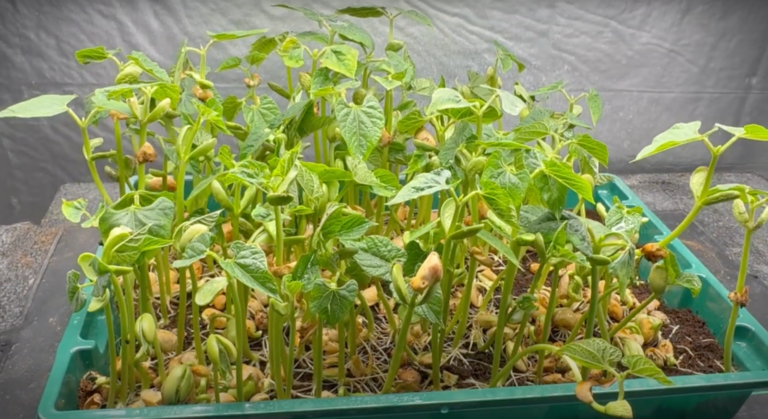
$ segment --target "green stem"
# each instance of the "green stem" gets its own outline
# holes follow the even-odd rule
[[[175,178],[177,186],[175,198],[176,209],[175,214],[175,226],[177,226],[183,222],[184,216],[184,209],[185,203],[184,199],[185,177],[186,165],[186,161],[182,159],[178,167]]]
[[[276,226],[275,249],[275,266],[281,266],[284,264],[283,255],[283,226],[280,207],[275,205],[273,208],[275,219]]]
[[[191,320],[192,324],[194,345],[197,358],[200,365],[205,365],[205,360],[200,331],[200,317],[199,306],[195,303],[195,299],[198,289],[197,279],[193,268],[188,270],[191,282],[191,307],[192,315]]]
[[[492,369],[492,377],[493,379],[499,369],[501,356],[503,349],[503,343],[504,328],[506,324],[506,317],[512,292],[514,288],[514,284],[518,269],[518,265],[509,262],[504,272],[498,275],[497,279],[504,277],[504,283],[502,287],[501,298],[499,306],[498,318],[494,342],[494,349]],[[524,247],[513,251],[518,257],[518,262],[525,253],[526,248]],[[488,292],[492,295],[493,291]]]
[[[212,367],[213,379],[213,385],[214,399],[216,403],[221,403],[220,399],[218,381],[218,375],[219,365],[213,365]]]
[[[545,344],[535,344],[512,356],[512,357],[497,376],[489,382],[489,387],[496,387],[502,378],[510,375],[515,363],[524,357],[536,352],[555,352],[559,350],[559,348],[553,345]]]
[[[313,380],[314,394],[315,398],[320,398],[322,395],[323,371],[322,362],[323,355],[322,344],[323,331],[322,320],[318,318],[317,321],[318,323],[314,333],[312,345],[313,355]]]
[[[187,268],[182,268],[179,273],[179,303],[177,313],[177,349],[176,353],[179,354],[183,353],[184,347],[184,342],[186,334],[186,320],[187,286],[187,271],[193,269],[191,266]]]
[[[433,389],[436,391],[441,391],[441,376],[440,371],[442,351],[441,342],[441,333],[438,326],[432,323],[431,328],[431,344],[432,364],[431,377],[433,385]]]
[[[146,353],[147,350],[145,346],[142,345],[134,361],[134,366],[140,377],[141,381],[141,387],[142,391],[150,388],[151,382],[150,378],[147,371],[141,363],[148,357]]]
[[[237,212],[233,211],[231,215],[232,237],[232,241],[236,241],[240,239],[239,218],[239,213],[242,209],[240,207],[240,197],[241,195],[240,190],[241,188],[237,181],[234,185],[233,194],[233,205]],[[276,220],[280,220],[277,217]]]
[[[229,285],[228,293],[233,303],[234,303],[236,334],[239,338],[246,335],[244,322],[246,315],[241,299],[238,294],[237,285],[234,279],[227,274]],[[235,373],[237,398],[240,401],[244,401],[243,374],[243,346],[241,342],[237,342],[236,347]]]
[[[732,372],[732,350],[736,323],[739,313],[740,305],[732,302],[733,305],[724,341],[724,366],[725,372]],[[736,287],[736,293],[742,293],[745,286],[745,282],[748,268],[748,264],[750,253],[751,237],[754,230],[747,228],[745,232],[738,277]]]
[[[477,260],[473,257],[471,257],[469,262],[468,273],[461,299],[459,308],[455,314],[446,331],[446,335],[450,333],[456,325],[458,326],[453,340],[452,346],[453,350],[457,348],[459,343],[463,340],[467,327],[470,301],[477,267]]]
[[[392,308],[389,304],[387,298],[379,281],[375,281],[376,291],[377,289],[377,295],[379,300],[385,308],[385,313],[389,327],[390,333],[394,333],[397,329],[397,325]]]
[[[130,394],[135,390],[135,375],[133,361],[135,352],[134,339],[135,328],[134,324],[136,318],[134,304],[134,277],[130,274],[123,275],[123,281],[125,300],[125,306],[127,315],[125,316],[126,324],[126,341],[121,344],[127,348],[125,358],[121,360],[121,370],[127,373],[127,380],[126,388]],[[124,327],[121,324],[121,329]]]
[[[348,325],[349,329],[347,333],[347,339],[348,351],[350,355],[350,358],[355,356],[357,353],[357,340],[358,336],[357,329],[357,314],[353,313],[350,321]],[[362,301],[361,306],[368,307],[364,300],[360,300]]]
[[[137,185],[137,190],[144,190],[145,180],[145,163],[139,162],[137,169],[138,178]],[[146,123],[140,123],[139,140],[139,144],[138,142],[139,150],[146,142],[147,128]]]
[[[124,196],[126,192],[126,182],[127,182],[124,164],[124,156],[121,132],[119,119],[113,119],[114,125],[114,132],[116,149],[117,157],[116,155],[118,173],[119,193],[120,197]]]
[[[160,296],[160,308],[162,323],[167,325],[168,321],[168,306],[167,308],[168,295],[166,292],[166,284],[170,282],[169,274],[164,267],[162,260],[163,256],[163,252],[158,252],[155,258],[155,272],[157,279],[157,283]]]
[[[91,147],[89,135],[87,130],[87,126],[83,123],[80,124],[83,141],[83,149],[86,156],[87,165],[94,182],[102,197],[107,207],[113,203],[111,199],[106,191],[96,167],[95,162],[91,160]],[[77,118],[75,115],[73,118]]]
[[[573,342],[577,336],[582,326],[586,320],[588,312],[583,312],[577,321],[570,333],[569,336],[565,342],[566,345]],[[611,294],[619,287],[619,283],[614,283],[607,287],[604,291],[599,300],[601,302],[607,301]],[[608,336],[611,334],[609,333],[604,336]]]
[[[289,312],[288,315],[289,327],[288,360],[286,364],[286,386],[287,398],[292,398],[293,375],[296,353],[295,348],[296,328],[295,307],[293,303],[293,298],[288,301]]]
[[[269,343],[270,369],[273,381],[275,382],[276,392],[278,399],[284,399],[284,389],[282,375],[282,365],[281,354],[284,350],[283,340],[282,323],[279,313],[274,305],[270,304],[268,310],[268,330],[274,333],[268,333]]]
[[[328,142],[324,134],[324,130],[320,130],[321,132],[321,142],[323,154],[325,160],[325,164],[329,166],[333,165],[333,156],[329,155],[328,146]],[[321,98],[320,103],[320,117],[326,117],[326,100],[323,98]]]
[[[591,269],[590,296],[590,303],[588,309],[588,313],[586,322],[585,339],[593,338],[594,332],[594,328],[595,320],[599,303],[599,267],[596,265],[592,265]]]
[[[648,306],[651,302],[659,297],[659,295],[653,293],[636,307],[618,324],[611,329],[608,334],[609,339],[613,337],[617,333],[621,330]]]
[[[112,309],[112,305],[109,301],[105,306],[105,319],[107,326],[110,363],[109,391],[107,404],[107,408],[113,408],[115,397],[118,391],[117,386],[117,357],[116,342]]]
[[[164,358],[163,353],[161,349],[159,339],[155,338],[154,343],[154,348],[155,354],[157,361],[157,365],[158,375],[160,379],[161,383],[165,381],[166,377],[164,362]]]
[[[338,356],[337,381],[340,388],[344,386],[344,382],[346,377],[346,363],[345,354],[346,350],[345,346],[346,340],[346,329],[345,325],[342,320],[337,326],[338,341],[339,349]],[[365,304],[364,301],[360,303]]]
[[[365,317],[366,321],[367,336],[367,340],[371,340],[373,337],[375,325],[373,316],[372,312],[370,308],[367,304],[363,304],[363,313]],[[358,292],[358,297],[361,302],[366,300],[362,297],[362,292]],[[383,305],[387,305],[385,302]],[[377,293],[378,295],[378,288]]]
[[[542,333],[539,339],[539,344],[545,344],[548,342],[551,330],[551,324],[554,311],[558,303],[558,299],[556,295],[552,295],[549,300],[542,329]],[[537,363],[536,382],[540,383],[543,372],[544,364],[544,357],[545,355],[543,351],[539,351],[537,355]],[[552,277],[551,284],[551,290],[557,290],[559,280],[559,276],[556,272]]]
[[[294,95],[293,94],[293,89],[292,72],[290,67],[286,66],[286,67],[287,89],[290,96]]]
[[[128,325],[126,303],[122,288],[114,274],[111,274],[110,279],[114,293],[114,298],[117,302],[118,306],[118,313],[120,317],[120,325]],[[119,392],[120,396],[119,400],[121,404],[125,404],[127,400],[127,377],[128,369],[126,364],[122,361],[121,368],[121,380]],[[127,353],[128,331],[128,327],[121,327],[121,357],[124,361]],[[118,392],[115,388],[111,387],[110,392]],[[115,365],[115,369],[112,373],[116,376],[116,363]],[[134,371],[130,371],[131,375]]]
[[[391,392],[394,380],[400,367],[401,359],[406,344],[409,327],[419,294],[414,293],[410,299],[407,306],[398,335],[394,352],[393,352],[387,377],[382,390],[382,393],[386,394]]]

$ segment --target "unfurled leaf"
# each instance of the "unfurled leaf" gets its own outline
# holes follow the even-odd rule
[[[222,62],[216,72],[220,72],[237,68],[239,67],[242,61],[241,58],[237,57],[229,57]]]
[[[109,57],[116,53],[120,50],[108,50],[103,46],[98,46],[94,47],[82,49],[75,52],[75,57],[77,61],[81,64],[86,65],[97,62],[101,62],[111,58]]]
[[[696,297],[699,293],[701,289],[702,285],[700,278],[696,274],[688,272],[683,272],[672,281],[672,285],[678,285],[683,287],[689,289],[693,297]]]
[[[375,97],[367,95],[362,105],[349,104],[343,100],[338,100],[335,110],[336,116],[342,136],[346,143],[351,156],[365,161],[370,155],[381,137],[384,126],[384,114],[378,101]]]
[[[483,200],[487,203],[489,208],[503,221],[513,226],[518,224],[517,213],[525,198],[526,191],[531,180],[528,172],[524,170],[518,171],[513,167],[505,164],[501,151],[495,151],[488,159],[480,179]]]
[[[358,44],[367,52],[372,52],[375,47],[374,41],[371,35],[363,28],[349,21],[332,19],[328,19],[327,22],[328,26],[338,34],[341,39]],[[354,77],[354,74],[349,77]]]
[[[79,312],[85,305],[86,296],[82,291],[79,284],[80,274],[76,271],[72,270],[67,273],[67,283],[66,288],[67,296],[72,312]]]
[[[403,16],[423,25],[433,28],[431,20],[426,16],[420,12],[413,10],[407,10],[396,7],[394,8]]]
[[[11,106],[1,111],[0,112],[0,118],[7,118],[11,117],[18,118],[28,118],[51,117],[68,111],[68,104],[78,95],[42,95]]]
[[[496,41],[493,42],[496,49],[496,56],[499,61],[501,66],[502,72],[506,72],[510,70],[514,64],[517,66],[518,73],[522,73],[526,67],[518,58],[505,47]]]
[[[254,41],[251,45],[249,54],[244,59],[251,65],[258,67],[278,46],[278,41],[275,37],[261,36]]]
[[[744,127],[744,133],[739,136],[742,138],[754,140],[761,141],[768,141],[768,129],[756,124],[749,124]]]
[[[222,32],[216,33],[208,31],[207,34],[212,40],[220,41],[224,41],[240,39],[264,33],[268,30],[264,29],[256,29],[254,30],[243,30]]]
[[[393,79],[388,77],[386,78],[375,75],[373,75],[370,77],[380,84],[386,90],[391,90],[396,88],[402,85],[402,82]]]
[[[667,377],[664,374],[651,360],[642,355],[628,355],[621,360],[622,364],[628,368],[628,372],[633,375],[639,377],[652,379],[663,385],[670,386],[674,383]]]
[[[464,99],[459,92],[453,89],[443,88],[438,88],[433,92],[431,101],[426,110],[427,115],[433,115],[439,112],[452,109],[462,109],[471,107],[473,105]]]
[[[357,18],[376,18],[385,16],[385,9],[382,7],[367,6],[363,6],[357,7],[351,6],[336,10],[336,14],[346,15]]]
[[[172,266],[177,269],[190,266],[195,262],[204,258],[208,250],[213,243],[215,237],[209,232],[204,232],[194,237],[186,246],[182,255],[180,255],[178,259],[173,262]]]
[[[465,121],[462,121],[456,124],[453,132],[450,137],[447,138],[445,142],[440,148],[438,155],[438,159],[443,167],[447,167],[452,163],[459,148],[471,140],[477,139],[472,125]]]
[[[323,182],[340,181],[347,181],[353,179],[353,174],[348,171],[334,167],[327,166],[323,164],[303,161],[301,161],[300,164],[310,171],[318,175],[319,179]]]
[[[87,202],[84,198],[80,198],[75,200],[70,201],[62,199],[61,211],[65,218],[71,222],[79,224],[83,216],[89,216],[86,210],[87,206]]]
[[[358,291],[358,285],[356,281],[351,280],[340,286],[322,280],[318,280],[313,283],[309,296],[309,309],[324,321],[322,322],[331,327],[336,325],[343,319],[349,315],[350,311],[353,307]]]
[[[157,63],[148,58],[143,52],[138,51],[134,51],[126,57],[141,68],[145,72],[156,79],[168,83],[172,82],[166,71],[160,67]]]
[[[195,295],[195,304],[201,307],[206,307],[213,301],[215,297],[227,287],[228,281],[226,277],[216,277],[208,280],[198,289]]]
[[[162,239],[171,239],[171,226],[175,212],[175,206],[173,202],[164,197],[160,197],[149,205],[144,207],[130,206],[126,208],[118,210],[108,207],[99,220],[99,228],[103,240],[107,238],[112,229],[121,226],[127,227],[134,231],[138,231],[146,226],[150,226],[147,232],[150,236]]]
[[[451,177],[450,171],[443,169],[439,169],[435,171],[427,173],[421,173],[417,175],[400,190],[395,197],[390,200],[387,204],[389,206],[401,203],[418,198],[422,196],[429,195],[450,188],[449,181]]]
[[[502,110],[508,114],[514,116],[518,116],[523,109],[527,109],[526,103],[516,96],[504,90],[498,89],[499,98],[501,99]]]
[[[351,78],[354,78],[357,67],[358,51],[350,46],[341,44],[337,44],[324,48],[323,52],[320,58],[320,66],[330,69]]]
[[[304,204],[314,208],[321,203],[325,195],[319,176],[302,165],[297,165],[298,172],[296,179],[301,187],[304,201],[303,202]]]
[[[420,110],[416,109],[406,114],[398,120],[397,125],[397,131],[401,134],[412,135],[427,122],[427,119],[422,115]]]
[[[707,167],[701,166],[694,170],[691,176],[689,183],[690,187],[694,200],[698,200],[701,194],[705,182],[708,169]]]
[[[379,179],[368,167],[366,163],[360,160],[347,155],[346,162],[350,173],[352,173],[353,179],[357,184],[371,186],[376,194],[388,197],[395,195],[396,188],[382,183]]]
[[[602,114],[603,109],[603,105],[601,97],[597,91],[591,88],[586,97],[587,104],[589,109],[593,125],[594,126],[596,125]]]
[[[558,352],[559,355],[566,355],[579,365],[590,369],[603,370],[614,367],[622,358],[622,354],[621,350],[613,346],[605,340],[600,338],[591,338],[564,345]]]
[[[532,96],[538,96],[559,91],[561,89],[566,85],[563,81],[558,81],[551,84],[535,90],[529,93],[531,97]]]
[[[549,126],[545,123],[540,121],[524,125],[519,125],[513,129],[514,137],[515,141],[520,142],[528,142],[538,140],[549,135],[550,131]],[[530,115],[526,119],[526,120],[530,119]]]
[[[230,275],[250,288],[258,290],[276,299],[280,299],[275,279],[269,271],[266,256],[259,246],[244,243],[240,241],[236,241],[230,244],[229,248],[234,254],[234,259],[221,260],[221,267]]]
[[[277,49],[277,53],[282,59],[285,66],[292,68],[298,68],[304,66],[304,50],[298,40],[294,37],[289,37],[283,41]]]
[[[688,123],[678,123],[674,125],[666,131],[658,135],[653,139],[652,143],[641,150],[633,161],[637,161],[675,147],[702,140],[704,138],[699,132],[701,125],[701,121],[695,121]]]
[[[612,206],[608,212],[604,223],[606,227],[612,231],[624,233],[626,236],[631,238],[634,234],[638,233],[642,223],[642,207],[627,207],[619,200],[616,197]]]
[[[427,96],[431,96],[437,88],[436,84],[430,79],[422,78],[418,78],[413,81],[412,86],[412,92],[420,95]]]
[[[406,258],[406,252],[401,248],[393,244],[388,238],[381,236],[366,236],[360,240],[342,240],[345,247],[358,249],[358,251],[353,257],[354,260],[367,275],[376,278],[380,278],[387,282],[391,281],[390,272],[394,263],[399,262],[403,262]]]
[[[362,237],[368,229],[375,224],[358,213],[345,215],[342,211],[335,211],[323,224],[320,231],[325,240],[330,240],[334,238],[353,240]]]
[[[573,169],[566,163],[552,159],[544,160],[544,172],[589,202],[594,203],[594,199],[592,191],[592,186],[584,179],[579,175],[573,172]]]
[[[609,156],[609,152],[606,144],[593,138],[588,134],[583,133],[577,135],[574,142],[578,146],[604,166],[608,167]]]

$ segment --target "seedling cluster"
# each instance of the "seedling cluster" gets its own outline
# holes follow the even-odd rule
[[[655,138],[638,156],[638,160],[689,142],[703,142],[713,155],[709,166],[696,169],[690,180],[695,203],[689,216],[661,242],[637,244],[644,214],[617,201],[609,209],[595,204],[593,188],[607,180],[608,148],[589,133],[604,110],[598,92],[568,93],[562,81],[530,91],[512,78],[526,66],[501,43],[494,43],[496,57],[484,73],[468,71],[466,80],[455,84],[418,77],[405,40],[396,39],[395,24],[433,24],[419,11],[357,6],[326,14],[305,8],[278,5],[300,13],[317,25],[314,31],[268,35],[262,30],[208,33],[209,41],[199,49],[184,43],[168,71],[137,50],[123,57],[120,51],[95,46],[75,53],[81,65],[105,62],[116,66],[114,85],[97,89],[84,99],[83,117],[70,107],[73,95],[44,95],[5,109],[0,117],[46,117],[68,113],[81,130],[85,160],[103,199],[92,214],[83,199],[61,203],[66,218],[101,232],[101,252],[81,254],[77,261],[84,278],[74,269],[67,276],[66,291],[73,310],[103,311],[109,338],[109,371],[91,372],[81,380],[80,405],[83,409],[233,402],[491,387],[521,384],[576,383],[576,396],[597,410],[618,417],[632,417],[632,409],[624,398],[624,380],[640,376],[671,385],[661,369],[676,365],[674,347],[660,332],[668,318],[658,307],[667,288],[683,285],[695,296],[702,285],[696,275],[681,271],[673,253],[666,250],[705,206],[732,200],[735,217],[745,229],[744,251],[725,348],[725,370],[732,370],[731,351],[736,316],[749,299],[744,283],[751,234],[768,219],[766,193],[741,185],[711,185],[717,159],[739,138],[768,141],[768,130],[754,124],[741,128],[718,125],[701,135],[699,122],[678,124]],[[217,44],[255,38],[249,49],[210,68],[207,55]],[[243,72],[243,93],[222,97],[214,84],[219,72]],[[386,20],[390,33],[381,49],[355,19]],[[639,263],[650,263],[650,296],[639,301],[633,292]],[[285,80],[264,80],[255,72],[267,59],[283,61]],[[618,385],[618,399],[604,405],[592,399],[592,386]],[[97,123],[114,126],[114,150],[105,151],[105,140],[89,136]],[[104,174],[120,186],[115,200],[105,190],[96,163],[105,159]],[[708,138],[718,130],[734,135],[725,145],[715,147]],[[562,94],[567,107],[548,109],[547,97]],[[575,207],[565,208],[569,191],[579,198]],[[487,375],[471,372],[481,358]],[[123,150],[123,138],[130,138],[131,150]],[[527,277],[523,293],[513,291]],[[235,147],[218,143],[232,137]]]

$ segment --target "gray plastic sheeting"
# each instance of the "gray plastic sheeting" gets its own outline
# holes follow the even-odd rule
[[[520,81],[531,90],[561,79],[575,92],[595,87],[605,101],[604,117],[594,135],[609,144],[612,173],[685,170],[707,163],[707,150],[694,145],[639,163],[627,164],[655,135],[675,123],[701,119],[706,130],[715,122],[732,125],[768,122],[766,98],[768,91],[768,2],[723,0],[655,1],[464,1],[391,2],[398,6],[418,9],[433,18],[434,31],[399,19],[395,37],[407,40],[420,76],[463,80],[467,68],[483,72],[495,57],[491,40],[501,41],[529,65]],[[195,45],[206,42],[205,30],[220,31],[238,29],[268,28],[273,32],[314,29],[314,24],[295,12],[269,7],[269,2],[248,1],[50,0],[17,0],[0,2],[0,109],[43,93],[75,93],[83,96],[98,87],[112,84],[115,67],[109,62],[82,67],[72,58],[75,50],[98,44],[128,52],[139,49],[168,68],[183,38]],[[60,184],[91,179],[83,161],[79,132],[73,121],[65,115],[45,120],[0,120],[0,225],[26,220],[39,222]],[[756,169],[763,163],[765,144],[744,141],[736,145],[720,163],[722,168]],[[214,69],[226,56],[246,54],[248,41],[215,45],[208,61]],[[212,77],[223,94],[240,88],[241,73],[233,72]],[[328,12],[340,7],[365,3],[321,0],[289,2]],[[258,70],[264,79],[284,83],[284,71],[273,57]],[[379,40],[386,39],[386,21],[358,21]],[[91,131],[92,137],[103,136],[108,144],[113,141],[109,123]],[[504,81],[510,86],[515,76],[510,74]]]

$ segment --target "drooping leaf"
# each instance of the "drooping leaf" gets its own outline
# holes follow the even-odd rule
[[[319,22],[323,21],[323,16],[319,13],[309,8],[298,6],[292,6],[284,4],[277,4],[272,6],[274,7],[282,8],[299,12],[309,19],[314,21]]]
[[[216,72],[221,72],[237,68],[239,67],[242,61],[241,57],[229,57],[223,61],[219,66]]]
[[[209,305],[217,295],[227,287],[228,281],[226,277],[216,277],[210,279],[198,289],[195,295],[195,304],[201,307],[205,307]]]
[[[590,89],[586,97],[587,104],[589,109],[593,125],[595,127],[602,114],[603,109],[603,105],[601,97],[599,93],[595,89]]]
[[[421,237],[431,232],[438,227],[439,220],[436,219],[432,221],[418,228],[418,229],[406,231],[403,235],[403,239],[406,244],[416,240]]]
[[[320,66],[330,69],[351,78],[354,78],[357,67],[358,51],[350,46],[341,44],[336,44],[325,48],[320,58]]]
[[[706,178],[708,168],[703,166],[699,166],[692,174],[689,183],[690,187],[694,200],[698,200],[701,194]]]
[[[1,111],[0,112],[0,118],[7,118],[11,117],[18,118],[28,118],[51,117],[65,112],[69,109],[67,105],[78,95],[42,95],[11,106]]]
[[[383,184],[372,171],[369,170],[365,162],[347,155],[346,162],[350,173],[352,173],[353,179],[357,184],[371,186],[378,195],[389,197],[395,195],[396,188]]]
[[[145,72],[156,79],[168,83],[172,82],[166,71],[155,62],[147,57],[143,52],[138,51],[134,51],[126,57],[141,68]]]
[[[412,83],[412,91],[413,93],[425,96],[431,96],[437,88],[436,84],[431,79],[421,78],[416,78]]]
[[[383,7],[367,6],[361,6],[357,7],[351,6],[336,10],[336,14],[346,15],[357,18],[376,18],[385,16],[385,10]]]
[[[318,280],[313,283],[309,296],[309,304],[310,310],[323,320],[323,323],[331,327],[337,325],[343,318],[347,317],[354,304],[358,291],[358,285],[356,281],[352,280],[347,282],[340,287],[328,282],[324,280]]]
[[[402,85],[402,81],[392,79],[391,77],[382,77],[375,75],[373,75],[370,77],[380,84],[386,90],[392,90]]]
[[[301,187],[304,199],[303,203],[313,208],[320,204],[325,195],[319,176],[302,165],[297,165],[298,173],[296,179]]]
[[[518,73],[522,73],[526,67],[519,59],[504,46],[495,40],[493,43],[495,47],[496,51],[496,55],[501,65],[502,72],[507,72],[512,68],[513,64],[517,66]]]
[[[77,261],[84,275],[93,282],[92,295],[95,297],[99,297],[103,296],[110,278],[112,271],[98,256],[90,253],[83,253],[78,257]]]
[[[344,240],[353,240],[362,237],[368,229],[375,224],[358,213],[345,215],[340,210],[330,215],[321,228],[321,233],[326,241],[334,238],[338,238]]]
[[[745,133],[745,129],[742,127],[737,127],[729,126],[717,123],[716,122],[715,126],[720,129],[722,129],[730,133],[735,136],[741,136]]]
[[[87,201],[82,198],[70,201],[62,199],[61,209],[62,213],[68,221],[79,224],[83,216],[88,216],[86,209],[87,205]]]
[[[609,152],[606,144],[591,137],[589,134],[581,133],[576,136],[575,140],[575,144],[586,152],[591,156],[598,160],[598,162],[607,167],[609,159]]]
[[[501,100],[502,110],[508,114],[514,116],[518,116],[523,109],[527,109],[526,103],[516,96],[504,90],[500,89],[497,91]]]
[[[515,266],[519,266],[518,255],[516,255],[510,247],[510,245],[503,242],[498,238],[488,231],[482,230],[476,235],[481,239],[489,245],[494,248],[502,255],[507,259],[507,263],[511,264]]]
[[[628,368],[628,372],[633,375],[639,377],[652,379],[663,385],[669,386],[674,385],[672,381],[664,375],[663,371],[656,366],[654,362],[642,355],[630,355],[622,358],[622,364]]]
[[[390,272],[394,263],[399,262],[403,262],[406,258],[406,252],[401,248],[393,244],[388,238],[381,236],[366,236],[360,240],[342,240],[343,244],[347,247],[358,249],[358,252],[352,257],[367,275],[376,278],[380,278],[387,282],[391,281]]]
[[[85,48],[75,52],[75,57],[78,62],[83,65],[87,65],[92,63],[101,62],[111,58],[109,57],[116,53],[120,50],[108,50],[103,46],[97,46],[95,47]]]
[[[66,288],[67,296],[72,312],[79,312],[85,305],[86,296],[82,291],[79,284],[80,274],[74,270],[70,270],[67,274],[67,283]]]
[[[553,83],[530,92],[530,96],[539,96],[558,91],[566,85],[563,81],[557,81]]]
[[[280,299],[275,279],[269,271],[266,256],[259,246],[247,244],[240,241],[231,242],[229,249],[234,252],[234,259],[221,260],[221,267],[230,275],[250,288],[256,289],[276,299]]]
[[[668,252],[662,262],[667,274],[667,281],[668,285],[672,285],[677,283],[677,279],[681,274],[681,270],[674,252]]]
[[[416,22],[429,27],[434,28],[430,19],[426,16],[420,12],[416,10],[407,10],[396,7],[394,8],[403,16]]]
[[[249,64],[258,67],[278,46],[278,41],[275,37],[265,36],[261,36],[254,41],[251,45],[249,53],[245,58]]]
[[[674,125],[666,131],[654,137],[652,143],[641,150],[633,161],[637,161],[662,152],[666,150],[686,144],[702,140],[703,136],[699,132],[701,125],[701,121],[694,121],[689,123],[678,123]]]
[[[344,40],[355,43],[361,46],[365,52],[369,52],[373,51],[375,47],[374,41],[371,35],[363,28],[351,22],[345,20],[327,19],[328,26],[335,31]],[[349,77],[354,77],[354,73],[353,75]]]
[[[149,205],[144,207],[130,206],[126,208],[118,210],[108,207],[99,220],[99,228],[103,240],[107,238],[112,229],[121,226],[125,226],[134,231],[140,230],[146,226],[149,226],[147,234],[153,237],[164,239],[171,239],[171,225],[174,217],[175,209],[174,203],[165,197],[160,197]]]
[[[457,201],[453,198],[448,198],[443,204],[440,209],[439,217],[444,231],[447,235],[453,225],[453,221],[455,214],[457,210]]]
[[[701,289],[702,285],[700,278],[696,274],[688,272],[683,272],[673,280],[673,285],[678,285],[683,287],[689,289],[693,297],[696,297],[699,293]]]
[[[575,249],[587,256],[592,255],[592,244],[589,235],[585,226],[580,219],[574,218],[568,220],[565,224],[566,241],[572,244]]]
[[[554,159],[548,159],[544,161],[544,172],[576,193],[587,201],[593,203],[594,203],[594,199],[592,191],[592,186],[584,179],[580,175],[576,174],[568,164]]]
[[[195,262],[204,258],[208,250],[213,243],[214,237],[212,233],[208,232],[203,232],[192,239],[187,245],[183,253],[178,259],[173,262],[172,266],[177,269],[190,266]]]
[[[241,30],[222,32],[215,33],[213,32],[207,31],[207,35],[213,40],[218,41],[224,41],[240,39],[264,33],[268,30],[264,29],[255,29],[253,30]]]
[[[642,207],[626,207],[619,199],[614,199],[613,205],[608,212],[604,222],[606,227],[615,232],[620,232],[625,234],[630,237],[639,232],[639,230],[642,224]]]
[[[316,174],[322,182],[341,181],[353,180],[353,174],[348,171],[334,167],[327,166],[323,164],[303,161],[301,161],[300,164],[310,171]]]
[[[453,89],[443,88],[438,88],[433,92],[431,101],[426,110],[427,115],[433,115],[439,112],[452,109],[463,109],[471,107],[473,105],[463,98],[459,92]]]
[[[443,169],[439,169],[432,172],[426,173],[421,173],[417,175],[400,190],[395,197],[390,200],[387,204],[389,206],[401,203],[418,198],[422,196],[429,195],[450,188],[449,181],[451,177],[450,171]]]
[[[367,95],[362,105],[349,104],[343,100],[339,100],[335,108],[335,112],[341,133],[346,143],[351,155],[362,160],[366,160],[369,156],[380,139],[384,128],[384,114],[378,101],[375,97]]]
[[[602,338],[590,338],[565,345],[557,352],[561,355],[566,355],[579,365],[590,369],[603,370],[614,367],[622,358],[622,354],[621,350],[613,346]]]

